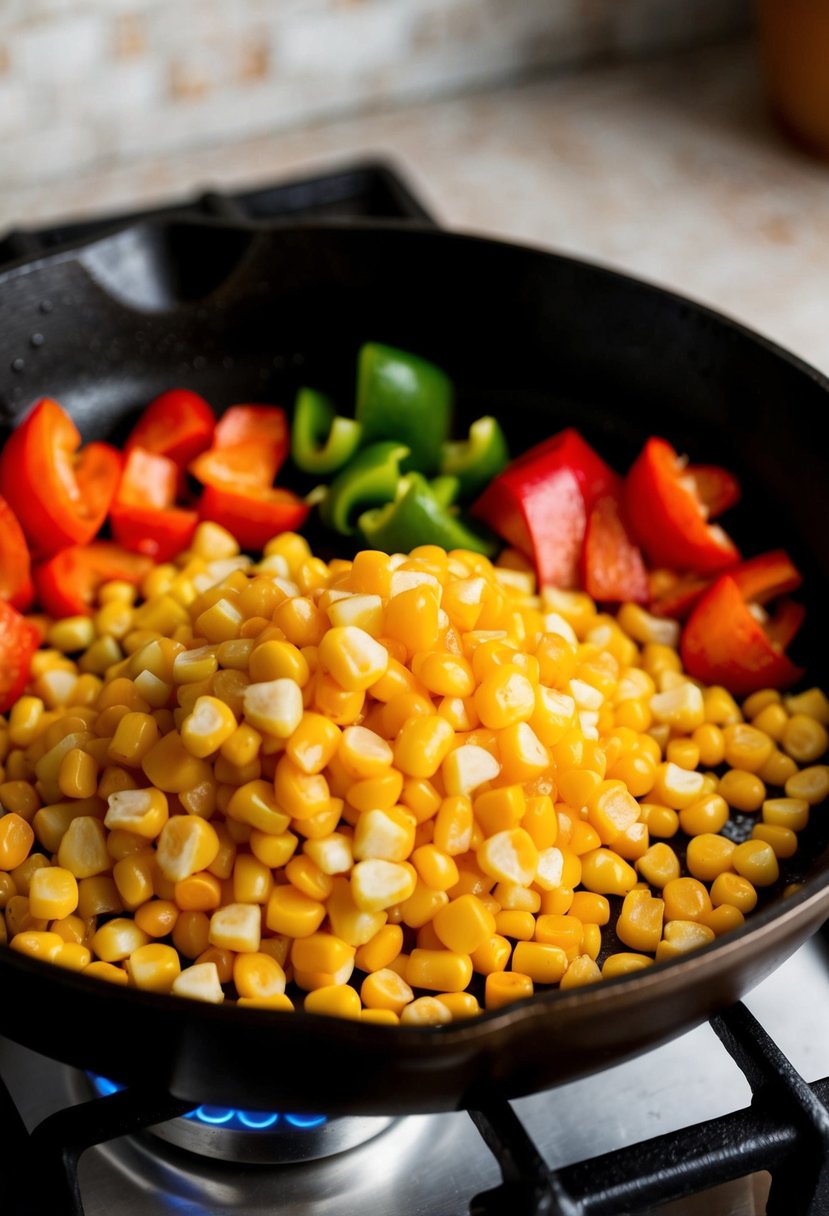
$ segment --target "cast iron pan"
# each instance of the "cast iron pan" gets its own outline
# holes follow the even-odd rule
[[[827,683],[827,650],[818,643],[829,575],[829,464],[815,435],[828,401],[827,380],[759,337],[696,304],[592,265],[508,244],[398,225],[307,225],[263,231],[214,223],[159,222],[13,267],[0,277],[0,424],[12,428],[39,395],[52,395],[72,412],[86,438],[120,437],[150,398],[177,384],[200,391],[220,410],[239,400],[290,403],[300,382],[328,390],[344,405],[352,401],[356,350],[365,339],[380,340],[418,352],[445,367],[458,387],[459,428],[484,412],[499,416],[516,453],[564,425],[576,425],[615,467],[626,468],[649,433],[663,434],[695,460],[722,463],[742,475],[746,498],[731,527],[747,554],[785,545],[803,569],[812,631],[802,641],[811,683]],[[576,991],[542,993],[525,1003],[447,1029],[391,1029],[332,1019],[216,1006],[107,986],[3,950],[0,954],[0,1032],[36,1050],[124,1082],[164,1085],[186,1102],[366,1114],[442,1111],[532,1092],[609,1065],[677,1035],[740,997],[794,951],[829,915],[829,812],[816,811],[787,878],[806,877],[802,891],[786,900],[777,895],[737,932],[682,961]]]

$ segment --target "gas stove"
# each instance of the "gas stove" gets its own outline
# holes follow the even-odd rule
[[[829,942],[825,928],[738,1005],[690,1033],[623,1064],[541,1094],[469,1112],[401,1118],[329,1118],[325,1112],[257,1111],[203,1105],[191,1110],[170,1095],[123,1091],[109,1078],[90,1076],[0,1038],[0,1213],[4,1216],[157,1216],[173,1212],[197,1216],[521,1216],[611,1216],[653,1212],[679,1216],[825,1216],[829,1209]],[[343,166],[325,175],[230,195],[214,191],[150,212],[124,214],[12,233],[0,241],[0,264],[159,215],[221,217],[256,225],[304,217],[430,219],[400,179],[384,165]],[[313,1109],[313,1071],[309,1073],[309,1108]],[[343,1061],[343,1085],[351,1083]]]
[[[52,1165],[38,1152],[18,1207],[1,1206],[5,1216],[154,1216],[176,1212],[197,1216],[350,1216],[542,1216],[660,1212],[666,1216],[761,1216],[762,1212],[815,1216],[827,1212],[827,1191],[811,1199],[796,1189],[824,1159],[808,1106],[814,1094],[829,1101],[829,1080],[798,1089],[798,1077],[779,1056],[782,1051],[808,1082],[829,1076],[829,944],[818,935],[737,1006],[722,1017],[640,1057],[576,1082],[485,1111],[375,1119],[199,1107],[149,1128],[93,1146],[80,1157],[77,1176],[82,1207],[77,1205],[71,1168],[66,1172],[63,1203],[38,1191]],[[91,1077],[0,1039],[0,1074],[28,1132],[67,1107],[63,1128],[71,1128],[91,1098],[111,1095],[118,1087],[103,1078]],[[0,1147],[3,1174],[8,1177],[21,1163],[6,1158],[13,1141],[5,1132]],[[55,1134],[51,1148],[71,1160],[74,1152]],[[770,1202],[768,1168],[774,1167],[779,1190]],[[129,1115],[140,1125],[148,1114]],[[8,1111],[0,1121],[9,1130]]]

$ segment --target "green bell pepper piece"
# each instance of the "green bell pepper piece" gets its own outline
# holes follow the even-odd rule
[[[441,475],[430,480],[429,485],[432,495],[441,506],[448,508],[454,505],[459,495],[460,483],[458,477]]]
[[[360,423],[353,419],[337,415],[333,403],[325,394],[309,388],[301,388],[297,395],[292,421],[291,452],[294,461],[301,470],[314,474],[329,474],[335,472],[347,463],[359,446],[362,430]]]
[[[445,442],[442,448],[440,472],[458,478],[460,485],[461,498],[470,498],[476,495],[490,480],[501,472],[508,462],[509,454],[505,437],[497,420],[491,416],[483,416],[471,424],[468,440]]]
[[[354,522],[358,514],[373,506],[393,501],[401,479],[400,463],[409,453],[408,446],[390,440],[373,444],[361,450],[335,478],[320,506],[320,515],[326,525],[346,535],[352,535],[356,530]]]
[[[359,351],[355,417],[363,426],[363,442],[368,443],[383,439],[393,439],[408,446],[411,454],[404,467],[428,474],[438,470],[442,445],[449,436],[453,399],[453,386],[446,374],[435,365],[413,354],[377,343],[365,343]]]
[[[413,472],[400,478],[397,497],[394,502],[364,512],[358,519],[358,527],[366,543],[372,547],[389,553],[408,552],[415,547],[426,544],[435,544],[447,549],[466,549],[492,556],[500,546],[497,541],[473,529],[436,498],[428,481],[420,474]]]

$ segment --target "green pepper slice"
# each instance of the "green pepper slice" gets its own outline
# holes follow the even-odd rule
[[[445,442],[442,447],[440,472],[458,478],[460,485],[460,496],[467,499],[477,494],[490,480],[501,472],[508,462],[509,454],[505,437],[497,420],[491,416],[483,416],[470,425],[468,440]]]
[[[452,513],[435,495],[428,481],[420,474],[413,472],[401,477],[396,501],[364,512],[358,519],[358,527],[365,541],[372,547],[389,553],[408,552],[414,547],[426,544],[436,544],[448,550],[465,549],[491,556],[498,550],[498,542],[473,529],[458,516]]]
[[[363,442],[368,443],[384,439],[393,439],[408,446],[411,454],[404,467],[428,474],[437,471],[440,463],[442,445],[448,439],[453,402],[453,386],[446,374],[432,363],[408,352],[376,343],[365,343],[360,350],[358,358],[356,417],[363,427]]]
[[[334,473],[346,464],[358,448],[362,434],[362,427],[358,421],[337,414],[333,402],[324,393],[308,388],[301,388],[297,395],[293,416],[291,438],[291,454],[296,465],[305,472],[321,475]]]
[[[326,525],[346,535],[354,534],[356,517],[367,508],[393,501],[401,478],[400,464],[409,454],[409,447],[397,442],[386,441],[373,444],[361,450],[335,478],[320,505],[320,515]]]

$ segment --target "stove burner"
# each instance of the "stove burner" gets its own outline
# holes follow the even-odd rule
[[[201,1105],[179,1118],[152,1127],[147,1130],[156,1137],[193,1153],[224,1160],[255,1164],[284,1164],[314,1160],[334,1155],[371,1140],[396,1120],[389,1118],[335,1117],[313,1114],[251,1111],[221,1106]],[[119,1084],[94,1073],[86,1073],[87,1078],[97,1094],[107,1096],[125,1088]]]

